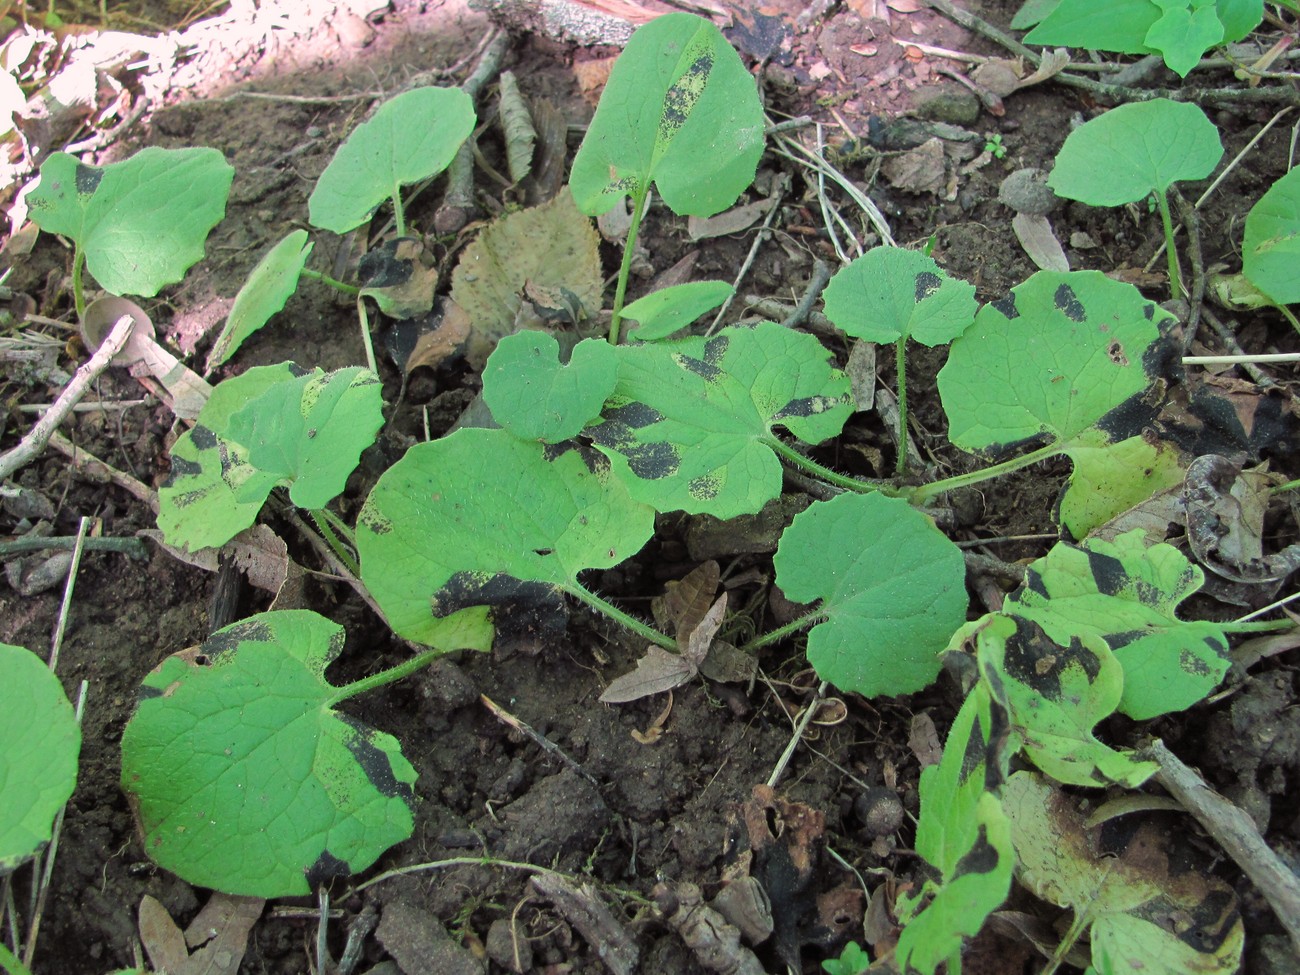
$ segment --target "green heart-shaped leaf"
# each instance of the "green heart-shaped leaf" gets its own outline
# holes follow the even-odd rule
[[[359,872],[412,832],[415,771],[402,756],[397,740],[333,709],[345,694],[325,678],[325,669],[343,649],[343,628],[308,610],[263,613],[217,631],[196,651],[170,656],[142,682],[140,701],[122,736],[122,787],[133,799],[146,851],[156,863],[190,883],[238,895],[268,897],[304,895],[321,884]]]
[[[754,80],[719,30],[711,22],[691,14],[675,13],[658,17],[637,30],[617,60],[571,169],[571,190],[580,210],[590,215],[605,213],[623,196],[643,196],[654,182],[665,203],[679,215],[711,216],[729,207],[753,180],[764,142],[764,116]]]

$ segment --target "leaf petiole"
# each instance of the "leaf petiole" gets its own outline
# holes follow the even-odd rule
[[[394,682],[412,674],[450,651],[435,648],[420,653],[397,665],[340,687],[327,701],[330,706],[358,695]]]
[[[878,490],[891,496],[898,493],[881,481],[862,481],[838,473],[796,451],[777,438],[773,437],[762,441],[789,463],[835,486],[860,493],[870,493]]]
[[[634,254],[640,224],[646,210],[650,184],[642,182],[631,195],[633,210],[621,261],[613,304],[609,335],[609,344],[618,345],[620,338],[620,327],[630,270],[631,261]]]
[[[318,281],[346,294],[355,296],[360,294],[359,288],[333,278],[321,272],[310,269],[303,268],[300,273],[302,277]]]
[[[359,564],[354,556],[344,545],[331,527],[329,515],[324,509],[313,509],[308,512],[318,531],[334,553],[353,576],[359,578],[360,572]]]
[[[661,647],[673,652],[678,651],[678,644],[676,640],[656,630],[620,609],[578,584],[561,584],[559,588],[617,622],[638,635]]]
[[[750,641],[738,649],[745,653],[752,654],[758,650],[776,643],[792,635],[828,619],[828,614],[819,607],[780,627]]]
[[[922,505],[943,493],[995,478],[1029,466],[1063,453],[1063,443],[1057,442],[1022,455],[985,468],[941,480],[912,489],[911,500],[915,505]]]

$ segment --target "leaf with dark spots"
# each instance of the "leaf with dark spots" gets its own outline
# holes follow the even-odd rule
[[[88,196],[93,194],[99,186],[104,174],[104,169],[97,167],[78,163],[75,169],[75,187],[78,194]]]
[[[1057,309],[1069,320],[1080,323],[1086,321],[1087,317],[1084,307],[1074,290],[1068,284],[1061,284],[1057,289],[1054,296],[1054,301]]]
[[[979,309],[974,325],[953,342],[947,362],[938,374],[938,385],[953,444],[993,459],[1009,445],[1023,445],[1031,438],[1045,436],[1044,447],[1059,442],[1061,451],[1104,421],[1119,440],[1136,435],[1141,416],[1153,414],[1163,394],[1154,369],[1166,362],[1163,353],[1148,364],[1148,352],[1163,341],[1162,326],[1174,318],[1162,309],[1153,319],[1141,312],[1151,304],[1133,286],[1112,280],[1095,271],[1065,272],[1040,271],[1013,290],[1015,316],[1007,315],[1008,306],[998,301]]]
[[[781,491],[781,467],[768,442],[778,424],[805,442],[816,443],[838,433],[852,409],[847,378],[830,364],[827,352],[814,337],[766,321],[753,328],[729,327],[712,339],[697,338],[618,347],[618,383],[598,422],[585,431],[611,460],[615,475],[625,482],[632,496],[663,511],[676,509],[726,518],[753,513]],[[788,403],[808,403],[807,410],[787,414]]]
[[[580,450],[559,450],[517,439],[504,430],[465,428],[436,441],[416,445],[383,474],[365,503],[356,534],[363,581],[374,596],[395,632],[409,639],[446,649],[469,647],[484,649],[491,644],[492,624],[511,604],[543,602],[558,590],[579,594],[578,573],[589,568],[608,568],[635,554],[653,532],[653,510],[633,500],[608,470],[594,472]],[[377,533],[372,524],[400,525],[402,530]]]
[[[872,249],[837,272],[830,282],[825,295],[825,313],[836,326],[851,336],[882,344],[911,339],[931,347],[950,342],[971,325],[976,313],[975,288],[966,282],[948,277],[933,259],[917,251],[882,246]]]
[[[352,876],[353,872],[348,863],[336,857],[327,850],[323,850],[317,860],[306,869],[305,874],[308,885],[313,891],[329,885],[336,880],[345,880]]]
[[[1180,620],[1175,613],[1179,604],[1202,587],[1204,574],[1173,546],[1164,543],[1148,546],[1140,528],[1109,541],[1095,537],[1077,546],[1060,542],[1028,568],[1027,584],[1007,599],[1002,612],[1035,622],[1057,647],[1070,647],[1077,638],[1098,639],[1112,652],[1124,675],[1118,709],[1133,718],[1144,719],[1189,707],[1209,694],[1229,669],[1227,638],[1214,622]]]
[[[615,64],[571,169],[570,180],[573,197],[584,214],[597,215],[606,212],[625,195],[644,195],[653,184],[666,205],[679,215],[711,216],[731,206],[753,179],[763,148],[763,110],[753,78],[736,52],[712,23],[692,14],[678,13],[659,16],[637,29]]]
[[[1033,620],[1019,616],[992,614],[966,628],[974,633],[981,677],[998,680],[1011,724],[1021,739],[1025,755],[1046,773],[1063,783],[1096,786],[1113,782],[1134,787],[1153,775],[1156,765],[1137,761],[1129,754],[1116,751],[1099,742],[1091,728],[1116,709],[1124,689],[1124,670],[1103,639],[1093,633],[1059,636],[1051,634]]]
[[[217,437],[212,430],[201,424],[196,424],[190,431],[192,440],[196,448],[202,451],[209,450],[217,447],[218,443]]]
[[[991,303],[991,306],[1000,314],[1008,320],[1015,320],[1020,316],[1014,293]]]
[[[203,646],[166,658],[142,683],[156,694],[143,695],[122,737],[122,786],[132,798],[147,853],[157,864],[188,882],[240,895],[270,897],[308,895],[313,876],[322,881],[365,869],[390,846],[410,837],[416,773],[401,755],[397,740],[333,709],[346,694],[325,679],[326,668],[342,652],[343,628],[310,611],[284,610],[261,614],[218,631]]]

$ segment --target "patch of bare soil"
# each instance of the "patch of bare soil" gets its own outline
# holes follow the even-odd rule
[[[565,638],[532,654],[462,655],[348,705],[352,714],[397,737],[419,774],[416,832],[376,868],[440,864],[365,888],[336,884],[326,945],[335,959],[378,919],[376,935],[357,939],[352,971],[414,975],[467,972],[704,972],[688,885],[710,899],[732,878],[758,877],[775,912],[776,932],[755,951],[764,971],[815,972],[849,940],[863,942],[868,890],[870,935],[887,938],[890,897],[919,876],[912,845],[920,768],[933,760],[960,697],[953,677],[912,698],[824,703],[773,792],[766,787],[818,685],[796,643],[763,652],[752,686],[693,681],[672,694],[609,707],[597,697],[642,651],[599,620],[575,610]],[[933,257],[990,301],[1033,273],[997,191],[1012,170],[1049,167],[1074,117],[1097,111],[1093,101],[1049,82],[1009,95],[997,116],[943,72],[963,67],[909,43],[1004,56],[920,3],[852,3],[840,5],[776,3],[739,14],[728,35],[750,61],[763,60],[764,93],[774,113],[817,117],[842,171],[872,195],[902,245],[933,239]],[[216,146],[237,170],[226,217],[209,239],[206,261],[147,308],[174,349],[199,363],[244,277],[270,245],[306,222],[308,195],[333,151],[373,104],[423,72],[448,85],[464,80],[493,25],[457,3],[399,0],[372,13],[344,3],[296,35],[268,22],[251,45],[212,55],[203,90],[174,94],[86,162],[109,162],[144,146]],[[209,896],[149,864],[119,786],[119,741],[141,678],[166,655],[203,640],[209,630],[216,578],[149,545],[145,558],[90,552],[81,565],[58,672],[72,695],[88,682],[80,778],[66,818],[34,966],[37,974],[96,975],[140,961],[136,910],[150,894],[184,927]],[[1252,815],[1275,850],[1300,863],[1300,741],[1292,717],[1300,691],[1292,655],[1263,660],[1216,700],[1144,728],[1115,720],[1106,732],[1121,746],[1154,732]],[[742,539],[692,518],[666,517],[641,555],[591,581],[602,596],[648,616],[648,600],[708,557],[720,560],[731,601],[762,629],[790,611],[772,584],[773,532]],[[837,260],[810,170],[771,155],[761,167],[760,187],[790,186],[739,292],[793,305],[821,262]],[[1061,461],[961,498],[945,524],[957,540],[1013,538],[983,550],[1008,564],[1044,554],[1055,531],[1052,509],[1069,468]],[[446,430],[480,387],[476,374],[454,362],[417,370],[406,383],[388,358],[381,363],[389,426],[342,499],[346,518],[408,439]],[[329,369],[364,362],[354,304],[306,284],[221,374],[288,359]],[[1051,215],[1074,267],[1126,272],[1161,297],[1165,282],[1142,276],[1162,238],[1158,217],[1137,207],[1105,210],[1069,204]],[[49,451],[13,480],[53,504],[53,534],[72,534],[83,514],[114,538],[155,526],[147,506]],[[162,405],[80,413],[64,429],[71,441],[151,486],[165,478],[175,426]],[[551,99],[569,125],[571,151],[592,111],[591,64],[615,51],[580,48],[533,35],[516,37],[505,60],[529,97]],[[691,278],[734,278],[755,243],[758,223],[719,237],[691,239],[685,221],[658,207],[647,220],[632,298],[692,254]],[[1287,165],[1284,125],[1231,174],[1202,212],[1202,261],[1236,264],[1244,212]],[[342,684],[409,656],[347,587],[324,576],[307,581],[306,604],[348,627],[348,647],[330,679]],[[278,902],[254,925],[241,973],[296,975],[314,970],[317,904]],[[68,317],[69,250],[45,235],[29,254],[10,258],[7,285],[52,317]],[[972,463],[947,444],[934,379],[945,355],[920,349],[912,361],[913,437],[940,477]],[[1229,861],[1215,867],[1240,892],[1255,973],[1300,970],[1268,907]],[[888,474],[894,441],[878,414],[860,414],[820,458],[850,474]],[[59,588],[28,595],[0,586],[0,642],[47,648],[60,607]],[[968,971],[1038,971],[1044,962],[1022,939],[987,932],[971,950]],[[1240,318],[1236,341],[1254,351],[1289,351],[1300,345],[1283,322],[1263,312]],[[317,233],[310,267],[350,280],[365,240]],[[1250,104],[1215,115],[1231,159],[1273,114]],[[6,405],[47,401],[57,393],[37,374],[3,366]],[[478,224],[430,241],[443,281]],[[108,373],[95,391],[102,400],[138,398],[130,376]],[[410,208],[411,224],[431,228],[442,188],[435,186]],[[1295,439],[1262,450],[1290,478],[1299,474]],[[482,172],[477,184],[486,215],[513,202]],[[555,746],[552,752],[487,708],[487,697]],[[985,2],[979,13],[1004,27],[1018,3]],[[317,564],[293,528],[272,520],[304,564]],[[32,415],[11,413],[3,435],[7,447],[25,431]],[[238,615],[266,609],[266,593],[243,591]],[[852,233],[867,246],[880,238],[867,221],[850,216]],[[499,161],[500,137],[491,129],[480,140],[488,161]],[[30,870],[14,875],[15,904],[27,904]],[[25,514],[6,506],[0,530],[21,531]],[[558,873],[472,862],[481,854]],[[1293,395],[1297,373],[1281,368],[1270,375]],[[934,137],[936,156],[901,159]],[[879,382],[891,387],[893,371],[882,354]],[[617,268],[617,249],[607,244],[606,270]],[[728,320],[750,314],[738,301]]]

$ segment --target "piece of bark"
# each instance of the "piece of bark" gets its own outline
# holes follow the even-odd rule
[[[531,886],[546,898],[584,938],[614,975],[634,975],[639,959],[639,949],[624,927],[603,903],[594,887],[589,885],[577,886],[558,874],[548,873],[535,874],[531,879]]]

